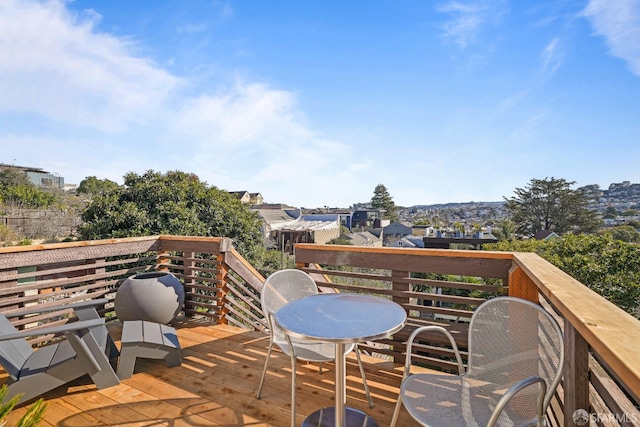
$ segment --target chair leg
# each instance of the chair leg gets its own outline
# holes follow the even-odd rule
[[[399,394],[398,398],[394,411],[392,419],[390,425],[390,427],[395,427],[401,406],[402,406],[402,399],[400,395]]]
[[[271,341],[270,341],[266,358],[261,378],[259,386],[257,393],[257,399],[261,399],[261,393],[265,379],[268,365],[270,358],[273,346],[273,342]]]
[[[296,427],[296,360],[295,355],[293,351],[291,351],[291,369],[292,373],[291,386],[292,401],[291,406],[291,427]]]
[[[368,401],[369,407],[372,408],[374,407],[374,404],[372,400],[367,382],[365,372],[362,363],[359,349],[357,345],[355,347],[355,351],[363,383],[365,391]]]

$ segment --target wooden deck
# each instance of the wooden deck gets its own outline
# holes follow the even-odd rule
[[[62,426],[73,427],[102,425],[127,426],[290,426],[290,363],[288,358],[277,350],[272,357],[262,397],[259,401],[255,397],[268,346],[268,336],[261,333],[202,321],[190,320],[174,322],[182,348],[183,363],[180,367],[167,368],[163,361],[143,359],[137,363],[134,376],[123,381],[119,386],[97,391],[87,375],[67,387],[61,387],[42,396],[49,402],[43,426]],[[402,367],[371,357],[363,357],[368,382],[376,407],[368,408],[355,358],[352,354],[347,361],[347,404],[368,413],[382,426],[389,426],[398,392]],[[322,375],[318,370],[318,365],[298,363],[298,385],[297,424],[300,425],[305,417],[319,408],[334,405],[334,372],[332,363],[324,365]],[[27,404],[15,409],[6,425],[12,425],[26,410]],[[119,323],[110,324],[110,330],[118,346],[121,328]],[[398,423],[401,427],[414,424],[403,409]]]

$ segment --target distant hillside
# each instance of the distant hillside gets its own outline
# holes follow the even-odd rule
[[[640,183],[632,183],[628,180],[621,183],[611,183],[607,189],[603,189],[597,184],[588,185],[578,188],[593,194],[598,199],[597,208],[605,208],[608,206],[613,206],[619,208],[627,208],[640,209]],[[494,206],[495,207],[501,207],[505,201],[476,202],[472,201],[470,202],[456,202],[440,204],[422,205],[415,205],[407,208],[410,209],[414,208],[419,210],[434,209],[450,209],[486,207]]]
[[[416,205],[408,207],[422,210],[431,209],[454,209],[476,207],[483,206],[488,207],[492,206],[497,207],[504,205],[504,201],[480,202],[476,202],[473,201],[469,202],[459,202],[439,204],[425,205]]]

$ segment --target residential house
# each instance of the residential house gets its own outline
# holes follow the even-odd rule
[[[419,236],[409,235],[410,236],[405,236],[401,238],[391,242],[384,246],[393,247],[417,248],[425,248],[424,243],[423,236]]]
[[[264,199],[261,193],[249,193],[250,201],[249,203],[252,205],[263,205],[264,203]]]
[[[412,224],[408,222],[399,222],[395,221],[383,228],[384,242],[384,246],[389,246],[393,242],[401,239],[404,237],[411,235],[413,231]]]
[[[390,223],[389,220],[382,220],[383,212],[378,209],[363,209],[354,211],[351,217],[351,225],[350,230],[355,231],[363,231],[372,228],[380,228],[384,227]]]
[[[47,188],[64,189],[65,187],[64,178],[57,173],[52,173],[39,168],[4,164],[0,164],[0,172],[13,169],[25,174],[36,187]]]
[[[228,193],[239,199],[242,203],[249,204],[250,204],[251,200],[249,191],[231,191]]]
[[[554,232],[546,230],[540,230],[534,234],[533,238],[537,240],[547,240],[561,237]]]
[[[383,247],[383,243],[381,238],[375,234],[369,231],[365,231],[363,232],[358,232],[350,233],[346,235],[342,235],[341,238],[350,241],[352,245],[356,246],[369,247]]]
[[[419,225],[412,224],[412,234],[415,236],[429,236],[430,234],[434,234],[434,229],[432,226],[423,224]]]
[[[313,243],[324,244],[340,236],[340,218],[338,214],[315,215],[301,215],[300,209],[294,208],[287,208],[281,209],[268,208],[264,209],[255,209],[258,213],[263,221],[263,233],[268,247],[276,248],[289,253],[293,253],[293,246],[297,243]]]

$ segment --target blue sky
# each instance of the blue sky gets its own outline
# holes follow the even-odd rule
[[[384,183],[397,205],[502,200],[534,178],[557,177],[576,182],[576,186],[640,180],[640,0],[440,1],[202,1],[111,0],[37,1],[0,0],[0,162],[37,167],[63,175],[67,183],[78,183],[89,175],[121,182],[125,172],[181,170],[193,173],[222,190],[260,192],[267,202],[306,207],[345,207],[370,200],[376,184]]]

